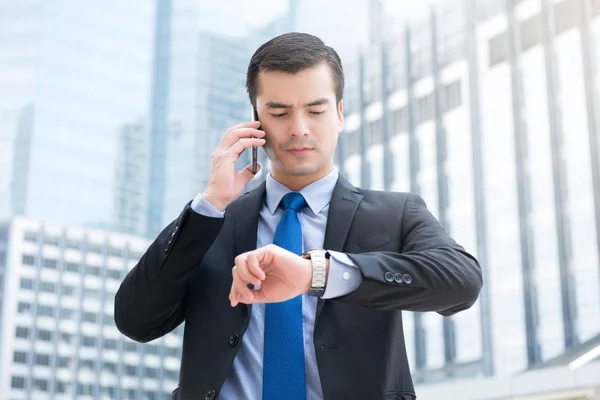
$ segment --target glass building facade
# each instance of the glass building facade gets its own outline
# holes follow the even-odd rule
[[[25,152],[18,149],[3,148],[0,152],[27,155],[19,160],[23,165],[15,168],[16,188],[3,186],[3,191],[9,190],[14,205],[7,209],[28,216],[78,225],[109,226],[112,219],[115,158],[118,128],[133,120],[147,116],[149,103],[155,6],[153,2],[133,5],[114,1],[93,5],[66,0],[51,3],[10,1],[0,4],[0,39],[1,47],[0,92],[11,95],[1,96],[0,113],[19,113],[31,106],[30,136],[29,147]],[[19,146],[16,132],[6,134],[14,146]]]
[[[599,96],[598,71],[600,47],[600,5],[599,1],[563,0],[483,1],[457,0],[445,2],[435,9],[428,20],[393,29],[383,42],[364,51],[356,63],[346,63],[345,129],[340,138],[336,162],[342,173],[355,185],[375,189],[419,192],[448,233],[478,257],[484,269],[485,283],[480,299],[471,309],[447,319],[432,313],[406,313],[405,330],[412,371],[418,383],[434,382],[462,376],[505,375],[542,365],[600,336],[600,296],[599,239],[600,221]]]

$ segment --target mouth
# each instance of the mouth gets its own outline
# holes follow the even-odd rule
[[[303,147],[301,148],[293,148],[286,150],[289,152],[293,154],[306,154],[313,150],[311,148],[307,148]]]

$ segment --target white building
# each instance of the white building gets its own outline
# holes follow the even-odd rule
[[[128,339],[117,330],[114,323],[114,296],[124,276],[135,264],[149,245],[149,241],[138,237],[98,230],[72,228],[21,218],[15,218],[0,226],[0,265],[2,284],[0,331],[0,398],[9,400],[30,399],[112,399],[170,399],[171,393],[177,386],[180,361],[181,329],[143,346]]]
[[[384,41],[364,52],[359,62],[346,64],[345,125],[338,147],[337,166],[353,184],[366,188],[418,192],[451,236],[478,257],[484,270],[484,288],[474,308],[447,319],[433,313],[406,313],[404,326],[413,377],[419,386],[468,378],[491,377],[501,379],[539,368],[564,366],[600,345],[600,183],[600,1],[565,0],[445,0],[424,20],[398,27]]]

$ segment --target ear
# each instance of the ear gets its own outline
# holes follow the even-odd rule
[[[339,124],[339,131],[340,133],[343,129],[344,124],[343,105],[343,100],[340,100],[337,107],[338,116]]]

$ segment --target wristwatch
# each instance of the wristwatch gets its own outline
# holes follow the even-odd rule
[[[322,249],[312,249],[305,252],[301,255],[302,258],[311,260],[312,264],[312,277],[311,288],[308,294],[313,296],[320,297],[324,295],[327,278],[327,261],[330,257],[330,253]]]

